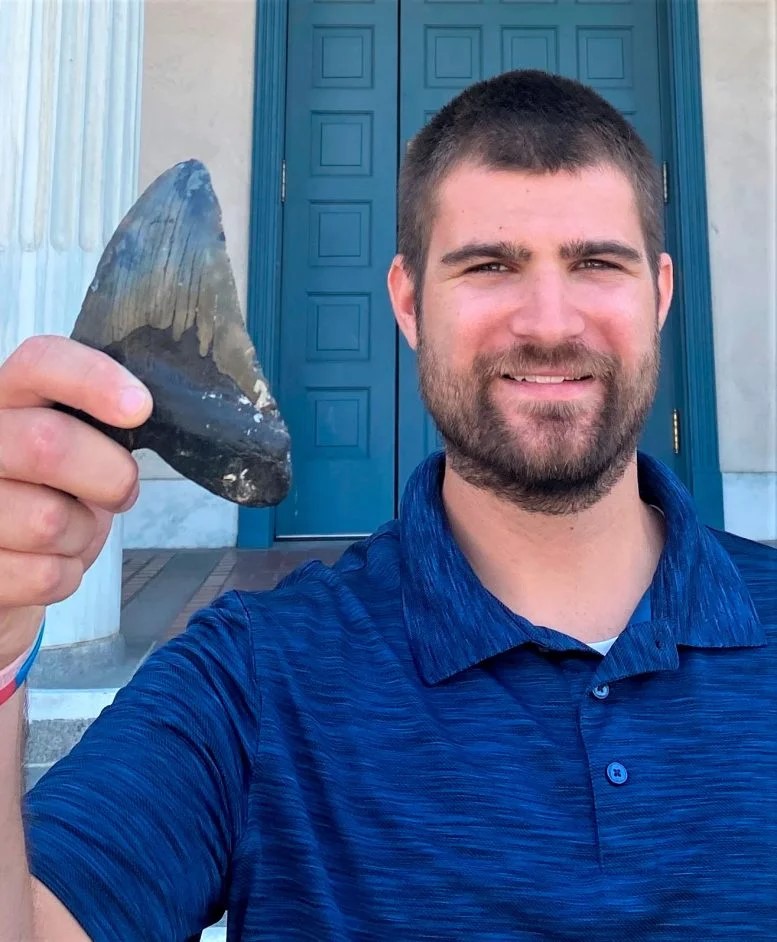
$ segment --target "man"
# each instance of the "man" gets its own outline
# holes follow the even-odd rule
[[[446,440],[446,453],[423,462],[408,486],[400,515],[329,568],[311,562],[269,594],[231,593],[195,616],[187,632],[150,658],[74,750],[43,779],[26,801],[28,875],[18,802],[21,695],[0,707],[1,939],[190,940],[228,908],[230,939],[391,940],[732,940],[777,938],[777,552],[700,525],[688,494],[666,468],[635,450],[656,387],[660,333],[672,298],[672,265],[662,246],[660,184],[648,152],[619,114],[584,86],[537,72],[517,72],[474,86],[444,108],[417,137],[406,160],[400,187],[400,250],[388,277],[398,324],[418,355],[422,393]],[[44,406],[57,399],[117,425],[140,425],[151,409],[142,392],[122,410],[115,390],[129,381],[118,366],[64,339],[37,339],[23,346],[0,370],[0,666],[22,655],[34,637],[42,606],[72,592],[103,541],[110,513],[130,506],[138,493],[133,462],[98,432]]]

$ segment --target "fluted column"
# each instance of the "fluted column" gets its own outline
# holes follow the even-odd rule
[[[43,333],[69,335],[105,243],[135,197],[137,185],[143,10],[142,0],[0,0],[0,235],[0,361],[28,336]],[[115,653],[120,613],[122,533],[118,519],[104,550],[74,597],[49,609],[45,643],[50,654],[70,655],[73,666],[93,661],[95,653]]]

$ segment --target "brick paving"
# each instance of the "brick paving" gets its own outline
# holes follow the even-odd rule
[[[267,550],[251,550],[228,548],[221,550],[125,550],[123,556],[122,589],[122,631],[129,642],[163,641],[183,631],[192,615],[220,595],[230,590],[259,591],[273,588],[281,578],[308,560],[319,559],[328,564],[334,563],[348,546],[347,542],[322,541],[318,543],[286,544]],[[167,614],[159,618],[159,597],[165,597]]]
[[[186,603],[175,619],[170,630],[170,637],[178,634],[184,630],[191,616],[198,610],[207,605],[216,598],[234,586],[225,587],[235,567],[237,556],[237,550],[227,550]]]
[[[172,556],[174,551],[165,551],[144,550],[140,551],[125,551],[124,555],[122,577],[122,607],[131,600],[140,592],[150,579],[157,575]]]

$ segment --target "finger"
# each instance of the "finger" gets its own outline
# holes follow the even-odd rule
[[[56,490],[44,486],[9,480],[0,480],[0,548],[25,553],[84,557],[102,528],[94,512],[76,499]]]
[[[93,503],[106,510],[115,511],[121,510],[136,490],[139,466],[129,452],[95,429],[73,417],[49,408],[18,408],[0,410],[0,479],[12,480],[44,485]]]
[[[19,553],[8,550],[0,550],[0,609],[21,608],[34,605],[50,605],[68,598],[79,588],[85,568],[79,558],[39,554]]]
[[[132,428],[144,423],[151,413],[153,403],[149,391],[136,377],[108,355],[65,337],[55,336],[35,336],[25,341],[0,366],[0,408],[18,408],[48,405],[53,402],[62,403],[88,413],[104,423],[123,428]]]

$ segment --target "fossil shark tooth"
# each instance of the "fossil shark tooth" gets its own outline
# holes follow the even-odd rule
[[[131,431],[109,427],[80,412],[59,406],[109,435],[130,450],[150,448],[179,472],[216,495],[242,505],[257,507],[278,504],[291,487],[290,438],[245,327],[223,232],[220,209],[206,166],[192,159],[169,169],[150,185],[122,220],[102,256],[71,335],[73,339],[109,354],[147,385],[154,398],[153,414],[145,424]]]

